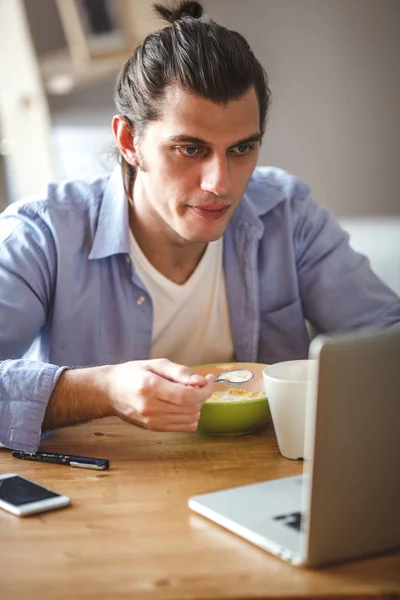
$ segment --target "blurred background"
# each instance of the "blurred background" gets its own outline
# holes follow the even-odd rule
[[[280,166],[310,183],[316,200],[330,208],[350,232],[353,245],[370,256],[372,264],[390,284],[400,291],[400,198],[398,185],[400,168],[400,0],[203,0],[205,11],[216,21],[243,34],[268,72],[273,102],[259,164]],[[152,12],[152,1],[145,0],[0,0],[0,209],[20,197],[39,193],[49,180],[90,176],[109,171],[115,163],[110,123],[114,111],[113,90],[116,76],[125,59],[150,31],[163,24]]]

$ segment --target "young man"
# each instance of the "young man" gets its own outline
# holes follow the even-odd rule
[[[160,431],[195,431],[201,406],[212,392],[213,378],[196,376],[188,365],[235,360],[269,362],[306,357],[309,343],[306,319],[321,333],[370,325],[385,326],[400,322],[400,300],[371,271],[366,259],[350,250],[346,236],[328,211],[314,203],[307,185],[279,169],[256,168],[270,97],[265,73],[242,36],[201,17],[202,7],[196,2],[184,2],[175,10],[157,9],[172,24],[148,36],[123,68],[116,89],[117,115],[112,122],[123,165],[106,178],[49,185],[46,197],[9,206],[0,222],[0,441],[10,447],[35,452],[42,431],[109,415],[118,415],[132,423]]]

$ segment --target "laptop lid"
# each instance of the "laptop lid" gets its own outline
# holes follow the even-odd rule
[[[391,550],[400,546],[400,328],[395,326],[384,330],[362,330],[329,338],[320,336],[313,341],[310,347],[310,358],[317,359],[318,376],[310,385],[307,409],[306,440],[306,457],[313,457],[310,461],[306,460],[304,467],[311,484],[304,487],[303,505],[306,509],[306,542],[303,551],[308,565],[315,566]]]

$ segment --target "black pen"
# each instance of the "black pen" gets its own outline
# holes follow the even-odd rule
[[[49,453],[44,452],[28,453],[21,451],[12,451],[12,457],[23,459],[42,462],[46,462],[67,465],[72,467],[76,467],[101,470],[105,470],[109,468],[109,461],[106,459],[72,455],[65,454]]]

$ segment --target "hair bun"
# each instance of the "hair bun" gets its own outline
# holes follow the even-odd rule
[[[195,1],[188,0],[184,0],[179,2],[176,8],[168,8],[165,6],[158,4],[153,5],[155,11],[163,18],[169,22],[173,23],[182,19],[185,17],[190,17],[198,19],[202,16],[203,12],[203,7],[199,2]]]

